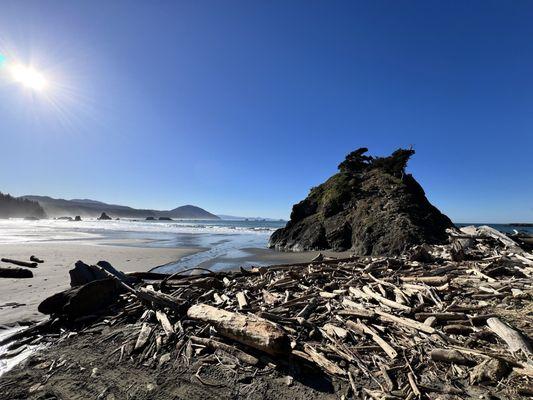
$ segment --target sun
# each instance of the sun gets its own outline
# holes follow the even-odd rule
[[[47,86],[47,82],[43,75],[31,67],[27,67],[23,65],[19,64],[14,64],[9,67],[12,78],[17,82],[28,88],[33,90],[40,91],[44,90]]]

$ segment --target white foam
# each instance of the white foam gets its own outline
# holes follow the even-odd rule
[[[269,235],[278,227],[262,226],[258,222],[256,226],[244,226],[243,222],[233,221],[208,221],[204,222],[194,221],[170,221],[166,222],[152,221],[141,221],[128,219],[104,221],[99,221],[95,219],[86,219],[82,221],[71,221],[46,219],[34,221],[29,221],[21,219],[11,219],[7,220],[0,220],[0,243],[17,243],[47,241],[88,240],[107,237],[112,234],[123,232],[141,233],[210,234],[224,234],[228,235],[237,234]]]

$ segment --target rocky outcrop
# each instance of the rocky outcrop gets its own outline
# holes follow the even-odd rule
[[[290,220],[285,227],[274,232],[270,239],[269,246],[282,251],[329,250],[342,251],[351,250],[358,255],[393,255],[401,253],[412,245],[444,242],[447,237],[445,230],[453,225],[450,219],[429,203],[422,188],[411,174],[405,173],[405,168],[410,157],[414,154],[414,150],[399,149],[388,157],[373,157],[365,155],[367,148],[361,148],[349,154],[339,166],[339,172],[320,185],[312,189],[306,199],[293,206]]]

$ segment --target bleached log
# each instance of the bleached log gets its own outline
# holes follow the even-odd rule
[[[523,337],[520,333],[506,324],[496,317],[492,317],[487,319],[487,324],[490,329],[504,341],[505,341],[508,346],[510,351],[513,353],[521,349],[526,355],[532,353],[532,348],[527,338]]]
[[[273,355],[286,354],[290,352],[290,345],[289,338],[279,326],[267,320],[258,317],[254,315],[244,315],[219,309],[205,304],[199,304],[191,306],[187,312],[187,316],[192,319],[207,322],[213,325],[221,335],[237,341],[244,344]]]
[[[424,283],[430,286],[439,286],[448,283],[449,279],[447,276],[409,276],[407,277],[402,277],[399,279],[403,282],[407,282]]]
[[[167,316],[164,312],[158,310],[157,312],[156,310],[156,317],[158,321],[159,321],[164,330],[167,335],[167,336],[171,336],[174,332],[174,329]]]
[[[382,319],[393,322],[415,329],[432,335],[436,330],[430,326],[424,324],[414,320],[408,318],[400,317],[390,314],[380,310],[376,310],[376,312]]]
[[[382,338],[378,335],[376,331],[363,323],[362,322],[356,323],[349,320],[345,322],[347,327],[358,332],[364,333],[370,335],[373,340],[383,349],[388,356],[392,359],[396,358],[398,354],[395,349]]]
[[[240,361],[253,366],[259,364],[259,359],[237,348],[215,340],[207,338],[202,338],[195,336],[191,336],[190,340],[194,343],[203,345],[213,350],[221,350],[236,357]]]
[[[409,307],[386,298],[373,291],[369,286],[364,286],[363,288],[363,292],[374,299],[383,304],[391,308],[393,308],[408,312],[411,312],[411,307]]]
[[[347,337],[348,333],[347,329],[342,328],[330,323],[328,323],[323,326],[324,331],[329,335],[332,336],[336,336],[340,338],[340,339],[344,339]]]
[[[408,380],[412,390],[414,394],[417,398],[420,398],[422,394],[419,389],[416,382],[415,378],[412,372],[409,372],[408,375]]]
[[[247,307],[248,307],[248,303],[246,299],[245,294],[242,292],[238,292],[236,295],[237,301],[239,305],[239,309],[241,309],[241,310]]]
[[[320,366],[323,369],[330,374],[335,375],[342,375],[340,376],[346,375],[346,372],[337,365],[318,352],[311,346],[306,343],[304,346],[304,350],[307,355],[311,358],[313,362]]]
[[[478,235],[491,237],[498,240],[502,243],[508,248],[515,249],[519,249],[520,251],[518,244],[513,240],[503,233],[494,228],[485,225],[477,227],[476,231]]]
[[[142,349],[146,344],[149,338],[152,331],[152,330],[151,326],[146,323],[143,323],[136,342],[135,345],[134,349],[137,350]]]

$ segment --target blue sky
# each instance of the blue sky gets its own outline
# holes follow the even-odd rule
[[[364,145],[375,155],[386,155],[397,148],[413,145],[417,152],[408,167],[425,189],[429,200],[456,221],[484,222],[533,221],[533,2],[523,1],[219,1],[2,1],[0,16],[0,53],[41,70],[50,82],[47,89],[36,94],[6,79],[0,80],[0,190],[17,195],[40,194],[66,198],[89,198],[135,206],[165,209],[192,203],[217,213],[287,218],[292,204],[305,197],[309,189],[331,175],[346,153]]]

